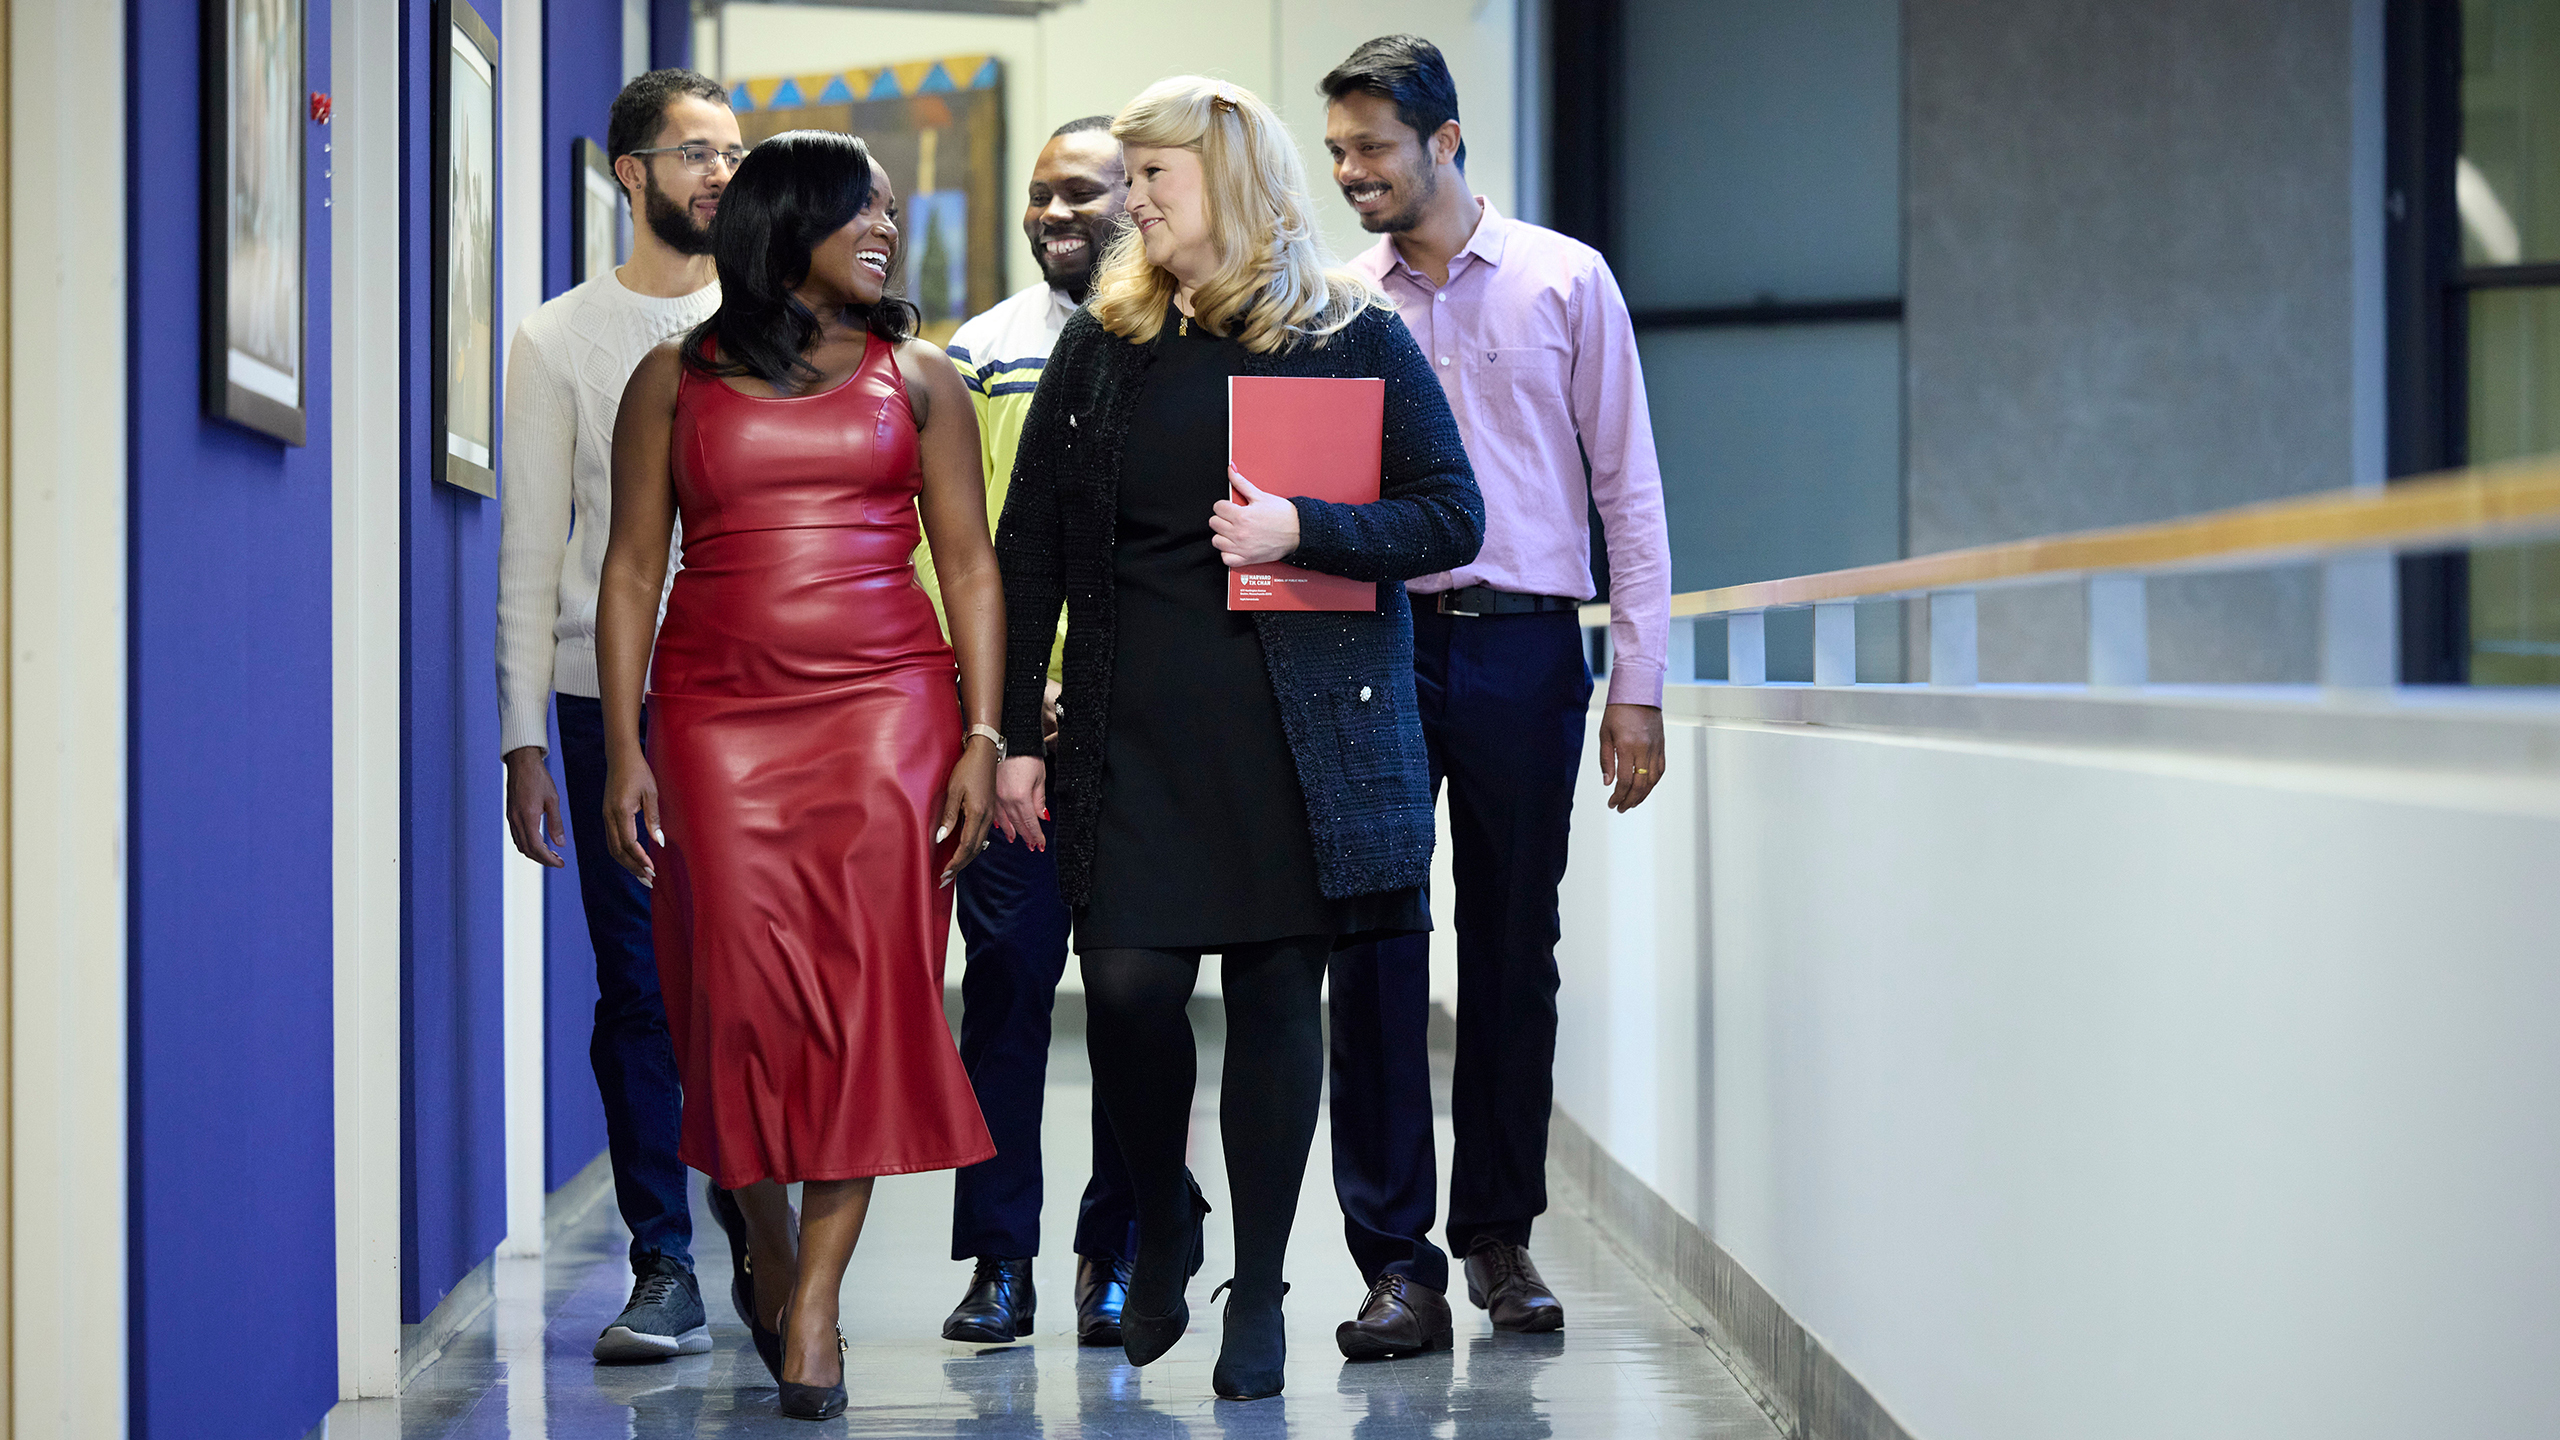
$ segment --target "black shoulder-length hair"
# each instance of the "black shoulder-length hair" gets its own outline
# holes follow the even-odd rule
[[[719,200],[710,238],[722,296],[716,312],[687,335],[682,361],[701,374],[760,377],[779,391],[794,390],[820,373],[803,357],[821,330],[821,318],[792,292],[807,277],[815,246],[853,220],[869,202],[874,188],[874,166],[861,139],[832,131],[800,130],[777,135],[756,145],[741,162]],[[903,298],[885,294],[878,304],[853,309],[867,331],[894,344],[914,336],[921,318]],[[705,340],[716,342],[717,359],[706,353]]]

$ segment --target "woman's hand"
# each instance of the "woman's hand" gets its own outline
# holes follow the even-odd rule
[[[1259,490],[1241,472],[1230,466],[1228,472],[1232,484],[1245,503],[1224,500],[1214,503],[1212,518],[1213,543],[1229,568],[1277,562],[1294,553],[1300,543],[1300,522],[1292,500]]]
[[[658,794],[653,772],[644,758],[609,762],[603,811],[608,847],[613,858],[648,887],[654,884],[654,859],[633,828],[633,817],[637,812],[652,842],[662,848],[665,843],[658,813]]]
[[[1045,759],[1027,756],[1008,758],[997,771],[998,826],[1009,840],[1017,840],[1037,852],[1046,850],[1046,837],[1042,822],[1045,805]]]
[[[933,843],[938,846],[949,840],[954,842],[950,860],[939,876],[939,883],[945,887],[985,849],[996,797],[994,747],[981,736],[974,736],[964,743],[961,755],[950,774]]]

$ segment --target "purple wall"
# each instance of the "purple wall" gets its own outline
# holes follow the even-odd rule
[[[404,227],[402,253],[404,375],[403,566],[404,1124],[403,1319],[418,1321],[500,1242],[504,1233],[504,1152],[500,863],[503,830],[494,675],[497,503],[437,481],[443,436],[430,434],[432,223],[429,204],[431,54],[443,41],[426,0],[404,0]],[[498,0],[480,0],[475,8],[493,32],[504,33]],[[535,61],[500,52],[499,66]]]
[[[205,417],[199,395],[200,16],[197,0],[128,0],[129,496],[130,1433],[201,1440],[304,1436],[336,1398],[333,1051],[330,253],[323,126],[307,124],[306,446],[294,447]],[[328,88],[329,6],[309,5],[307,89]]]
[[[692,62],[692,27],[688,0],[649,0],[651,68],[690,66]]]
[[[598,992],[594,960],[580,903],[574,847],[563,847],[569,868],[546,874],[546,1124],[545,1185],[556,1190],[606,1148],[604,1115],[588,1053]],[[604,143],[609,106],[621,86],[620,0],[550,0],[545,9],[544,104],[544,296],[546,300],[570,288],[571,208],[578,180],[571,147],[580,135]],[[551,747],[554,784],[564,788],[555,723]],[[571,816],[571,824],[591,823],[593,817]]]

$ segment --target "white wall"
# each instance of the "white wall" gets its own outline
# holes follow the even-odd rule
[[[336,1225],[340,1397],[386,1397],[396,1393],[401,1363],[402,1079],[401,506],[403,315],[399,267],[349,263],[332,269],[333,861]],[[344,256],[394,254],[400,242],[402,18],[396,7],[357,5],[336,10],[331,33],[333,197],[350,203],[331,207],[332,252]]]
[[[1427,36],[1443,49],[1459,87],[1472,185],[1507,209],[1515,194],[1514,39],[1516,0],[1412,0],[1389,11],[1353,0],[1079,0],[1035,19],[822,6],[732,3],[724,8],[713,47],[697,59],[727,80],[822,73],[940,55],[994,54],[1007,66],[1007,195],[1021,196],[1038,152],[1055,125],[1086,114],[1115,112],[1149,83],[1172,74],[1206,73],[1250,88],[1280,111],[1305,157],[1320,223],[1337,256],[1346,259],[1371,243],[1328,180],[1318,79],[1363,40],[1402,29]],[[1034,283],[1038,273],[1026,243],[1006,249],[1008,291]]]
[[[8,72],[5,164],[7,362],[0,366],[6,557],[5,810],[5,992],[6,1216],[7,1321],[0,1328],[0,1432],[19,1437],[112,1437],[126,1434],[128,1381],[126,806],[127,654],[126,328],[126,248],[110,238],[123,234],[125,191],[108,170],[125,145],[127,38],[123,5],[0,5]]]
[[[493,842],[499,847],[502,879],[502,1045],[504,1072],[506,1234],[498,1253],[511,1256],[539,1256],[543,1244],[545,1125],[545,868],[515,850],[502,813]],[[499,147],[502,163],[502,289],[497,320],[501,394],[517,328],[542,304],[544,67],[537,62],[506,67]],[[541,0],[513,0],[502,13],[502,53],[521,57],[542,55],[546,7]],[[492,765],[484,778],[504,795],[504,770]]]
[[[2551,1034],[2559,1010],[2560,712],[2477,722],[2538,732],[2495,768],[2451,770],[2467,718],[2296,707],[2287,719],[2155,699],[2094,714],[2087,732],[2174,734],[2189,720],[2297,727],[2290,753],[2328,752],[2323,763],[2244,758],[2178,742],[2131,748],[2082,739],[1756,721],[1736,690],[1674,687],[1669,782],[1633,816],[1608,816],[1586,785],[1567,886],[1558,1105],[1732,1254],[1917,1436],[2367,1436],[2560,1433],[2560,1396],[2543,1379],[2560,1340],[2560,1051]],[[1974,692],[1976,719],[2040,701]]]

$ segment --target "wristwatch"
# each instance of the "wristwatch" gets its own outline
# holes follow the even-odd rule
[[[983,736],[989,739],[994,746],[997,759],[1000,765],[1008,758],[1008,746],[1004,735],[995,728],[981,724],[970,725],[964,737],[964,747],[968,737]]]

